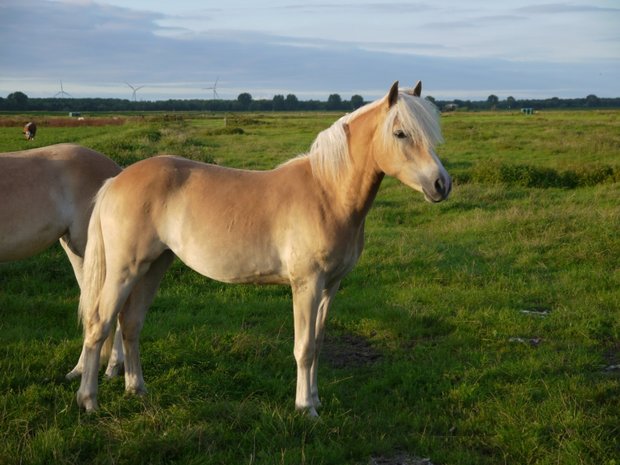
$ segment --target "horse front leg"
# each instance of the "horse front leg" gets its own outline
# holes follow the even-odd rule
[[[340,281],[339,281],[332,286],[323,290],[316,320],[315,337],[315,354],[311,368],[312,386],[311,390],[314,406],[318,409],[321,405],[318,393],[318,364],[320,352],[323,344],[325,332],[325,324],[330,307],[334,297],[339,287]]]
[[[309,416],[318,416],[312,395],[313,381],[311,371],[316,353],[316,320],[323,287],[322,280],[315,278],[305,278],[297,281],[292,285],[294,318],[294,354],[297,365],[297,379],[295,407],[299,410],[305,410]]]
[[[77,283],[81,290],[82,286],[83,276],[83,265],[84,261],[83,257],[77,254],[71,244],[69,239],[68,234],[58,239],[67,256],[69,260],[73,270]]]

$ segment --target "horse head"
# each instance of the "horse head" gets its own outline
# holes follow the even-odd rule
[[[452,183],[451,178],[434,151],[435,145],[443,141],[439,121],[439,112],[431,102],[421,98],[421,81],[412,90],[400,91],[398,81],[392,85],[388,93],[382,100],[379,107],[383,122],[378,122],[378,137],[374,138],[375,145],[374,150],[376,163],[383,172],[398,179],[406,185],[424,194],[426,200],[430,202],[439,202],[446,199],[451,191]]]

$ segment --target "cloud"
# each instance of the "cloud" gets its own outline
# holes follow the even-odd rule
[[[74,76],[90,79],[118,79],[123,72],[128,80],[141,73],[138,66],[151,63],[160,50],[170,50],[169,44],[159,39],[155,33],[159,28],[155,22],[164,16],[150,12],[142,12],[92,3],[55,3],[33,0],[18,2],[9,1],[1,7],[0,43],[5,44],[0,55],[0,65],[5,76],[17,75],[26,73],[33,76],[63,77],[67,80]]]
[[[548,3],[550,4],[530,5],[514,9],[518,12],[529,13],[553,14],[576,13],[620,13],[620,8],[606,7],[602,7],[594,5],[559,3]]]
[[[345,97],[358,93],[368,99],[382,96],[395,79],[408,84],[422,78],[426,89],[437,98],[485,98],[491,93],[501,96],[583,96],[592,93],[602,96],[617,96],[620,73],[617,60],[595,60],[585,66],[570,62],[554,64],[544,60],[513,60],[489,56],[453,55],[453,46],[434,40],[391,40],[370,33],[365,40],[320,39],[230,27],[197,31],[169,22],[175,15],[131,9],[92,2],[52,2],[40,0],[4,0],[0,6],[0,70],[0,96],[20,89],[31,96],[48,97],[58,92],[59,79],[73,96],[131,96],[125,82],[145,86],[138,95],[145,99],[186,98],[207,98],[210,91],[205,91],[219,75],[218,93],[225,98],[234,98],[241,92],[249,92],[255,97],[271,98],[275,93],[293,93],[302,98],[325,98],[336,91]],[[516,19],[508,15],[477,15],[477,24],[513,23]],[[214,10],[201,12],[205,18],[215,14]],[[378,9],[378,3],[371,3],[363,6]],[[411,6],[419,9],[432,7],[420,4]],[[448,34],[451,28],[445,27],[439,34]],[[392,7],[406,8],[404,3],[396,3]],[[417,38],[424,39],[426,34],[416,34]]]

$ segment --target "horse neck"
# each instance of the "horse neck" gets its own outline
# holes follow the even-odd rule
[[[384,176],[375,161],[374,154],[374,148],[376,144],[377,122],[375,111],[362,114],[353,120],[349,121],[348,138],[349,152],[351,163],[349,168],[338,183],[340,205],[344,214],[351,219],[362,222],[372,205]]]

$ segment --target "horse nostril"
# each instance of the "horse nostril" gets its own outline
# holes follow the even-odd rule
[[[445,195],[445,188],[446,190],[445,184],[442,178],[440,177],[435,181],[434,186],[437,192],[443,196]]]

